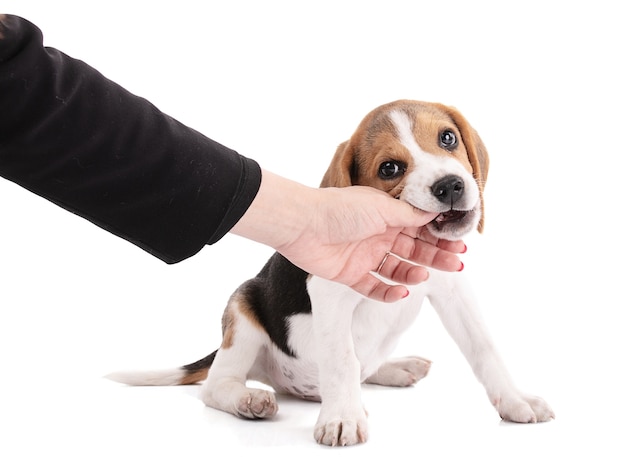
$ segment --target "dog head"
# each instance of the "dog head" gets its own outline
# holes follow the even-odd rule
[[[340,145],[321,183],[321,187],[344,187],[354,185],[362,185],[377,188],[422,210],[440,214],[427,227],[437,238],[450,239],[459,239],[475,229],[482,233],[484,222],[484,207],[483,192],[488,170],[488,154],[481,140],[476,132],[456,109],[439,104],[406,100],[401,100],[378,107],[366,116],[350,139]]]

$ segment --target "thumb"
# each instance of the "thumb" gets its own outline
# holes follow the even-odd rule
[[[380,208],[380,214],[384,219],[388,226],[397,227],[420,227],[426,225],[438,216],[438,213],[427,212],[415,207],[404,201],[389,197]]]

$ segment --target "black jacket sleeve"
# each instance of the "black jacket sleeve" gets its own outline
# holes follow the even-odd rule
[[[166,115],[146,100],[133,95],[89,66],[54,49],[44,47],[41,31],[33,24],[17,16],[0,15],[0,175],[128,240],[168,263],[177,262],[195,254],[206,244],[214,243],[227,233],[245,212],[257,193],[261,179],[261,171],[257,163],[217,143]]]

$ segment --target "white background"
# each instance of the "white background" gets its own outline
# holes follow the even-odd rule
[[[525,426],[502,424],[470,370],[428,306],[403,342],[398,355],[418,354],[435,360],[430,375],[412,389],[364,388],[363,397],[370,414],[370,442],[340,452],[399,452],[420,455],[624,455],[624,386],[624,184],[624,44],[626,40],[620,2],[538,1],[513,2],[417,1],[353,2],[221,1],[83,2],[14,0],[2,2],[6,13],[22,14],[43,29],[46,43],[82,60],[182,122],[260,162],[265,168],[316,187],[337,145],[349,137],[363,116],[377,105],[400,98],[436,101],[456,106],[476,128],[489,149],[492,162],[486,196],[486,234],[467,237],[469,251],[463,258],[493,336],[519,387],[549,400],[558,418],[547,424]],[[197,387],[127,388],[101,378],[116,369],[178,366],[199,359],[220,345],[220,315],[233,288],[260,270],[270,250],[232,235],[181,264],[168,267],[145,252],[5,180],[0,183],[0,455],[209,455],[266,451],[276,455],[322,452],[311,436],[319,405],[282,397],[279,416],[266,422],[243,421],[205,407],[196,397]]]

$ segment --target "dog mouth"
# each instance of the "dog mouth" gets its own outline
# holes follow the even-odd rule
[[[428,224],[433,230],[440,234],[447,231],[457,232],[463,222],[470,223],[468,216],[474,213],[474,210],[463,210],[451,209],[447,211],[439,213],[439,215]],[[417,209],[427,212],[429,212],[428,210],[419,208],[418,206],[409,203]],[[397,195],[395,199],[401,199],[401,195]]]
[[[452,210],[440,213],[431,223],[438,230],[442,230],[446,226],[451,224],[455,224],[463,221],[468,214],[468,211]]]

